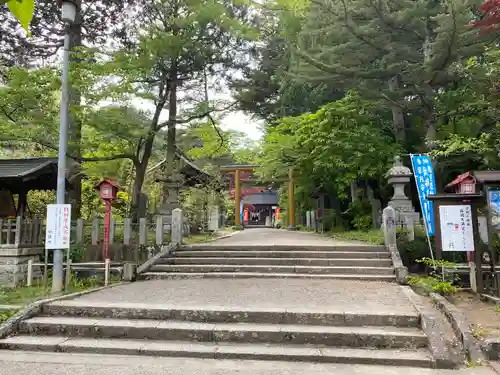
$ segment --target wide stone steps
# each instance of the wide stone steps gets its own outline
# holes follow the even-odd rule
[[[138,355],[172,357],[257,360],[268,360],[333,363],[346,363],[376,365],[410,366],[415,367],[433,367],[433,361],[428,351],[424,349],[379,349],[333,348],[271,344],[263,345],[235,343],[211,343],[175,341],[159,341],[120,339],[78,338],[59,336],[17,336],[1,340],[0,348],[21,350],[76,353],[93,353],[115,355]]]
[[[213,245],[185,245],[176,251],[177,253],[187,251],[212,251],[216,250],[233,251],[250,251],[248,250],[258,251],[293,252],[291,251],[306,252],[369,252],[387,252],[387,250],[384,246],[374,245],[364,245],[360,244],[344,246],[332,246],[328,245],[324,246],[312,246],[290,245],[268,245],[270,246],[262,245],[235,245],[215,244]]]
[[[354,259],[358,258],[367,259],[390,259],[390,254],[386,251],[380,252],[370,251],[372,252],[364,251],[360,252],[354,251],[318,251],[284,250],[221,250],[185,250],[181,249],[174,252],[174,256],[184,258],[188,257],[203,258],[211,257],[220,258],[232,258],[236,257],[243,258],[291,258],[295,259],[300,258],[312,258],[316,259],[320,258],[337,259],[335,258],[346,259]]]
[[[313,266],[291,265],[251,265],[245,264],[241,265],[221,264],[177,264],[173,265],[159,264],[151,267],[150,272],[165,272],[170,273],[179,272],[184,273],[191,272],[200,273],[223,272],[245,272],[249,273],[253,272],[262,273],[284,273],[288,274],[292,273],[307,274],[358,274],[381,275],[391,275],[395,272],[392,267],[345,266]]]
[[[418,328],[420,324],[419,317],[415,312],[411,313],[398,312],[390,314],[386,313],[382,314],[371,313],[336,311],[321,312],[316,309],[312,310],[299,306],[293,309],[259,308],[239,308],[219,306],[215,307],[172,306],[163,304],[153,305],[145,305],[133,303],[107,304],[96,301],[63,300],[51,303],[43,306],[43,316],[108,318],[170,320],[200,322],[233,323],[294,324],[342,326],[385,326]]]
[[[386,327],[323,326],[311,325],[247,323],[208,323],[171,320],[162,321],[151,319],[125,319],[78,317],[45,317],[41,316],[25,320],[20,323],[19,330],[21,334],[37,334],[58,336],[89,337],[116,339],[126,338],[131,339],[195,341],[210,342],[270,343],[277,344],[281,343],[352,347],[401,348],[421,348],[427,346],[427,338],[418,328]]]
[[[177,256],[168,258],[162,258],[157,264],[190,265],[194,264],[201,265],[216,265],[220,264],[229,265],[283,265],[320,266],[324,267],[333,266],[349,266],[372,267],[390,267],[393,262],[389,259],[351,259],[307,258],[251,258],[229,257],[199,257],[201,258],[189,257],[186,258]]]
[[[229,278],[302,278],[366,280],[386,281],[391,282],[395,280],[394,271],[390,254],[384,246],[355,244],[351,246],[343,246],[263,245],[253,246],[215,244],[211,245],[199,245],[183,246],[167,256],[160,258],[145,272],[140,275],[141,279]]]
[[[392,282],[396,280],[395,275],[361,274],[325,274],[303,273],[292,273],[250,272],[210,272],[206,273],[198,272],[145,272],[140,275],[140,278],[144,280],[165,279],[192,279],[213,278],[224,279],[247,278],[283,278],[306,279],[334,279],[355,280]]]
[[[107,303],[103,301],[63,300],[43,305],[41,315],[20,322],[18,335],[0,340],[0,349],[106,354],[212,358],[324,362],[433,367],[433,360],[427,348],[429,340],[420,329],[419,315],[414,311],[392,313],[334,311],[325,311],[300,306],[286,309],[274,308],[239,308],[228,306],[206,306],[146,305],[134,303]]]

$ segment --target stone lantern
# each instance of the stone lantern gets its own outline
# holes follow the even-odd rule
[[[386,174],[386,178],[388,179],[388,183],[393,187],[394,191],[393,196],[389,202],[388,205],[395,209],[396,213],[396,218],[399,223],[405,223],[407,218],[411,219],[415,222],[418,222],[420,214],[415,210],[410,199],[406,196],[404,191],[405,187],[410,181],[410,179],[413,175],[410,169],[402,164],[400,156],[395,155],[393,165]]]

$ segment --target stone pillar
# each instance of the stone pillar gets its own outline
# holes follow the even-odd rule
[[[415,212],[415,210],[410,199],[406,196],[404,191],[405,187],[410,181],[411,176],[413,175],[409,168],[403,165],[399,156],[395,156],[393,165],[386,175],[389,184],[393,186],[394,192],[393,196],[388,204],[391,207],[397,212],[395,219],[397,223],[404,224],[407,217],[411,217],[414,222],[418,222],[420,217],[419,213]]]
[[[219,206],[215,204],[213,204],[208,206],[208,230],[211,231],[215,231],[219,229],[219,217],[220,219],[219,210]]]
[[[396,245],[396,213],[395,209],[389,206],[383,210],[383,225],[385,245],[388,246],[392,245]]]
[[[306,211],[306,226],[307,228],[311,228],[311,220],[310,211]]]
[[[165,189],[167,194],[163,199],[161,206],[160,213],[163,217],[163,223],[166,228],[170,227],[172,220],[173,210],[181,207],[179,199],[179,195],[181,188],[183,184],[183,176],[179,174],[174,174],[168,181],[163,183]]]
[[[171,242],[175,244],[182,244],[183,230],[183,211],[179,208],[177,208],[172,211],[171,239]]]
[[[317,232],[318,230],[316,216],[316,212],[315,210],[311,210],[309,213],[311,222],[311,226],[314,231]]]
[[[265,222],[265,226],[268,227],[272,227],[272,223],[271,218],[270,216],[266,216]]]

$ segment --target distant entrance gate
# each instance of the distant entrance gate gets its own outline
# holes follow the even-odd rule
[[[234,193],[231,192],[232,197],[234,197],[235,207],[235,227],[239,229],[243,228],[241,219],[242,211],[242,197],[247,194],[254,194],[257,192],[261,193],[266,191],[266,187],[258,187],[242,188],[242,182],[255,181],[252,177],[254,170],[260,166],[253,165],[231,165],[221,167],[221,171],[229,176],[230,180],[230,184],[234,185]],[[282,180],[288,182],[288,219],[289,223],[288,230],[296,230],[294,192],[295,184],[293,174],[293,170],[290,167],[288,179]],[[260,205],[251,203],[256,207]]]

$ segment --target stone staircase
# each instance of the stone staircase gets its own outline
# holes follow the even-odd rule
[[[211,278],[290,278],[343,279],[389,281],[395,281],[394,269],[388,250],[383,246],[360,245],[338,246],[279,246],[203,245],[183,246],[173,253],[158,259],[147,271],[139,276],[143,279]]]
[[[0,340],[0,349],[79,353],[93,353],[119,355],[145,355],[150,356],[299,361],[432,367],[434,363],[427,346],[429,341],[419,327],[420,321],[417,313],[349,313],[342,311],[324,313],[299,307],[295,309],[258,308],[208,307],[203,308],[122,303],[108,303],[100,301],[81,301],[77,299],[58,301],[44,305],[40,315],[21,321],[17,335]]]

